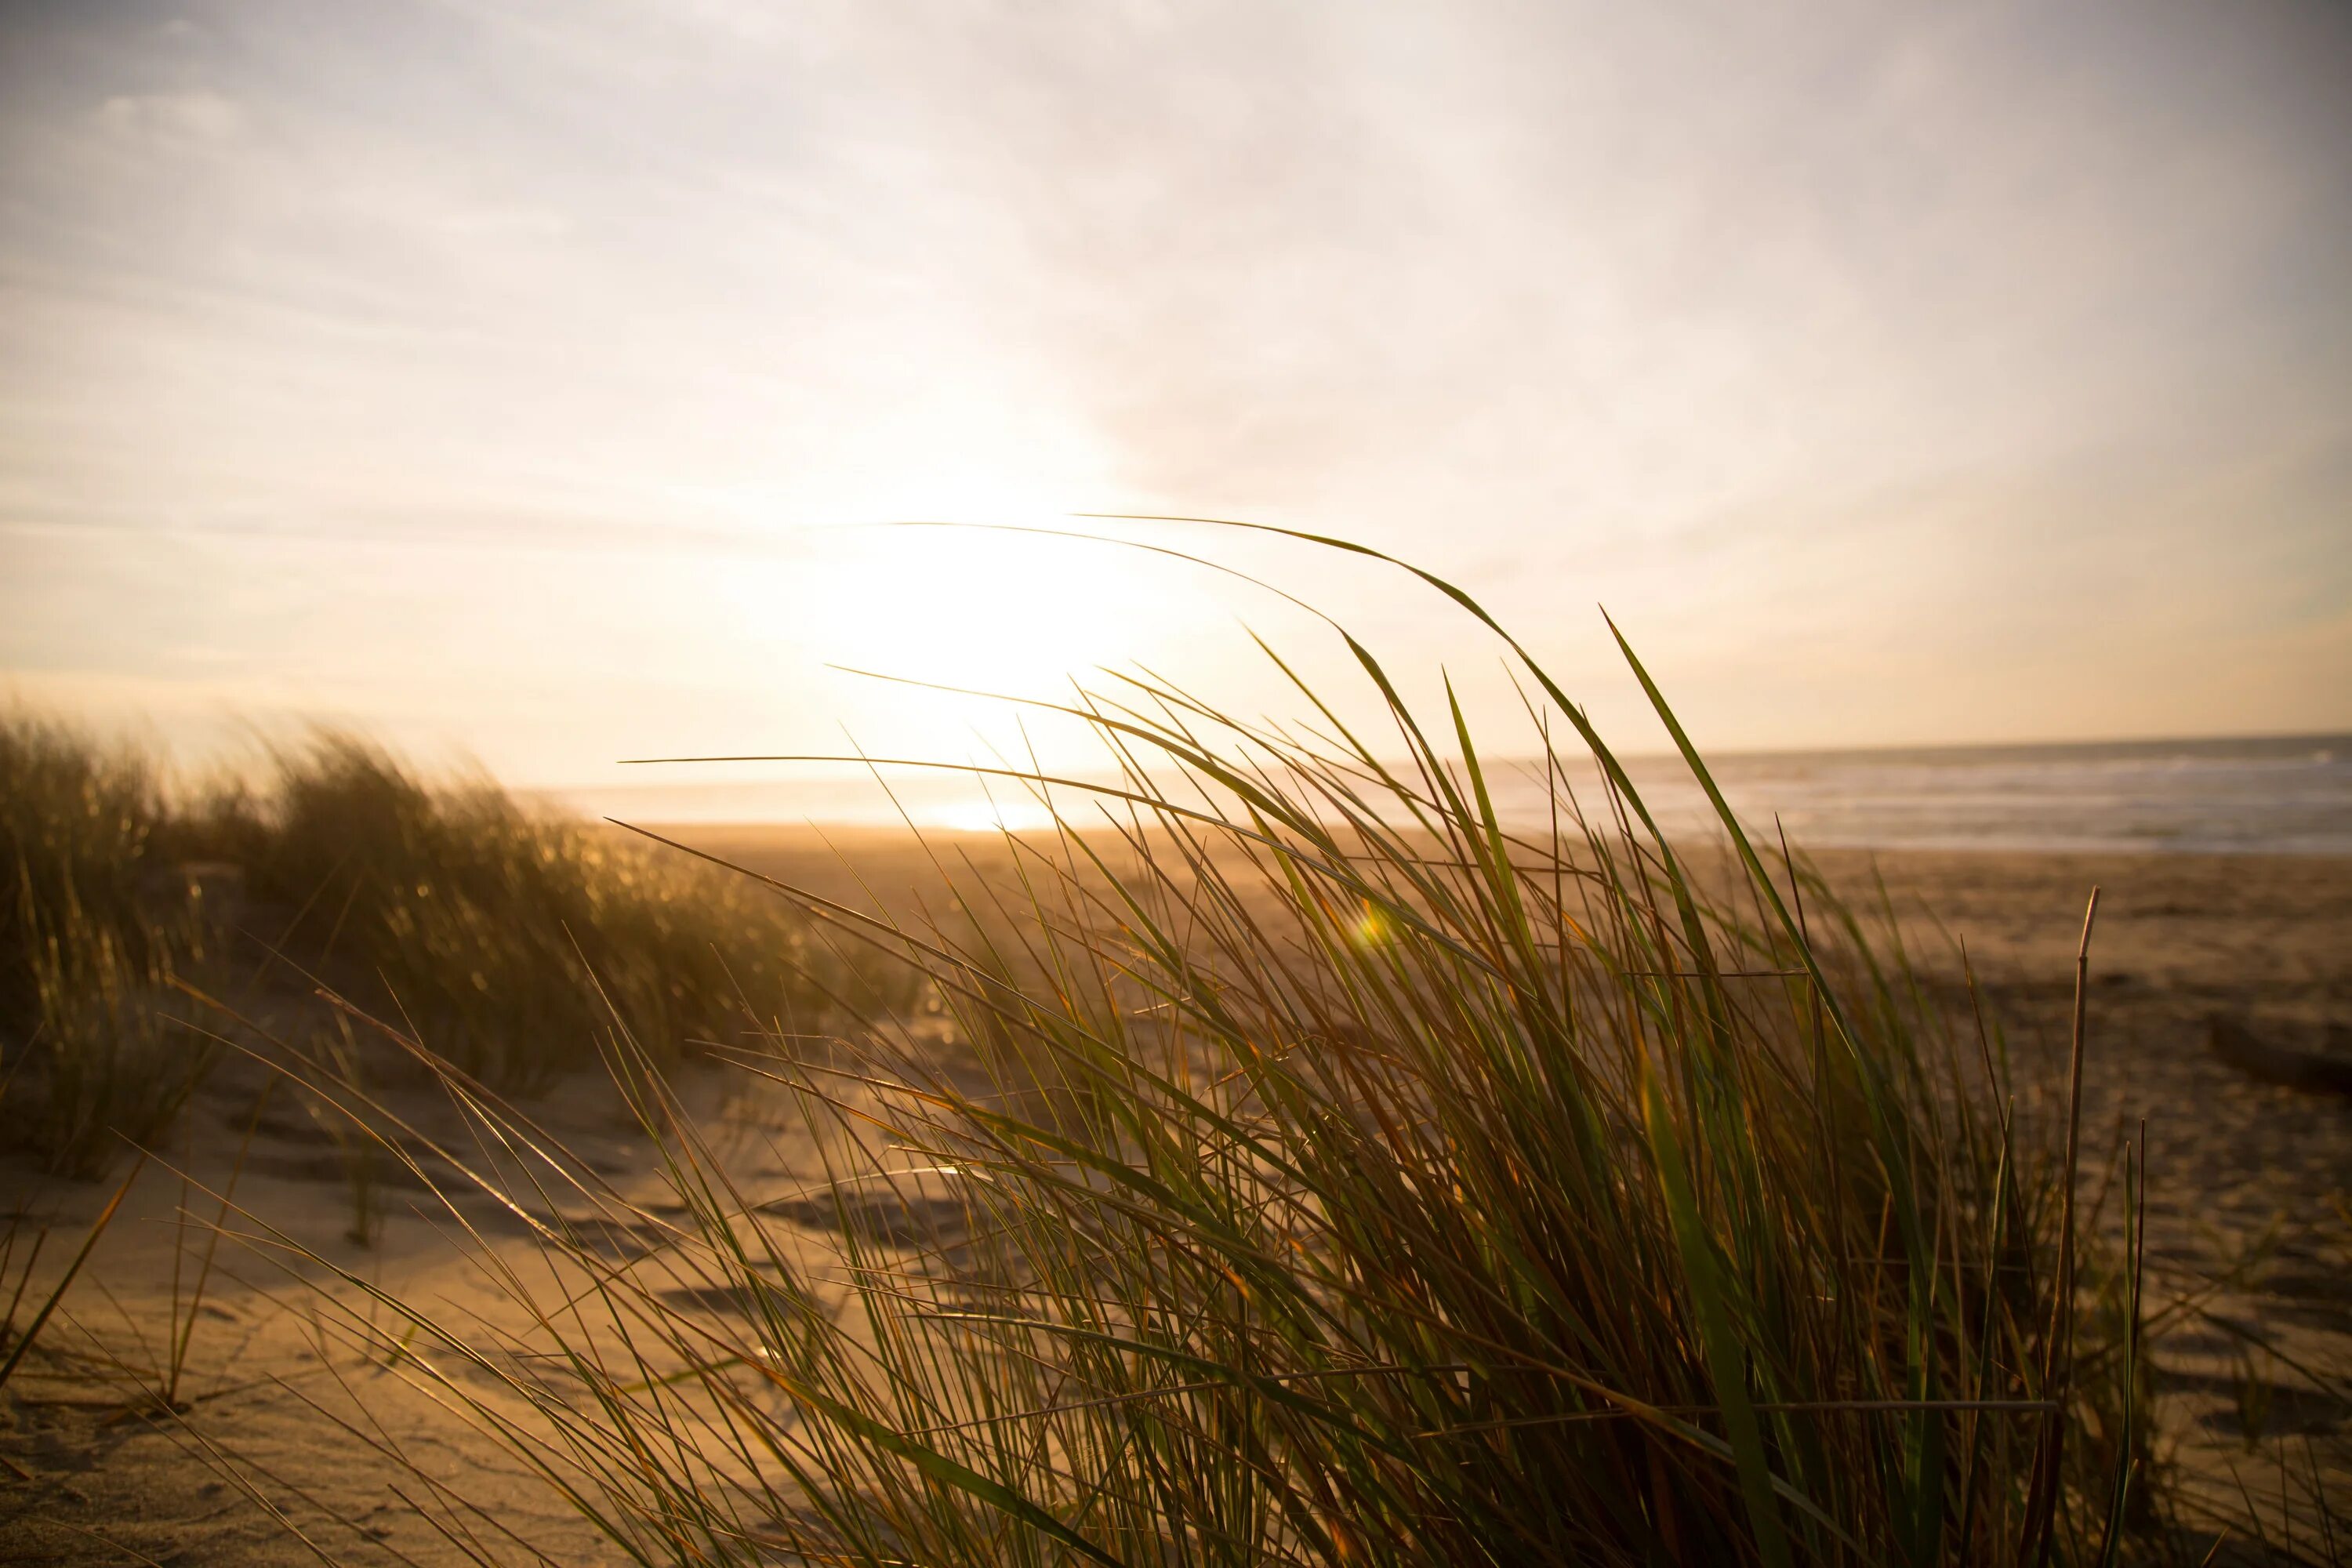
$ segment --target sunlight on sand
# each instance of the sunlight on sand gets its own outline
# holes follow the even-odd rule
[[[958,832],[1034,832],[1050,826],[1052,816],[1044,807],[1030,802],[982,801],[935,807],[917,815],[918,826]]]

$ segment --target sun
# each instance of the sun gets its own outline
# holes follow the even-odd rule
[[[715,572],[711,586],[732,623],[757,639],[747,647],[805,668],[778,731],[793,738],[775,749],[826,758],[841,752],[877,761],[888,781],[872,803],[875,813],[949,830],[1026,832],[1050,826],[1054,816],[1000,770],[1101,782],[1118,769],[1100,733],[1063,709],[1077,705],[1075,687],[1131,699],[1105,670],[1184,669],[1230,619],[1213,577],[1054,513],[999,514],[987,521],[948,525],[824,525],[795,530],[789,547],[761,559],[735,558]]]
[[[988,527],[884,526],[818,532],[800,598],[808,609],[800,641],[828,663],[916,679],[1026,696],[1066,696],[1069,679],[1103,667],[1149,663],[1164,651],[1188,607],[1198,616],[1196,595],[1143,553],[1094,540],[1045,537]]]

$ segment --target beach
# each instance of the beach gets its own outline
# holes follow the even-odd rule
[[[2352,1496],[2352,1416],[2343,1380],[2352,1349],[2352,1100],[2263,1084],[2214,1057],[2207,1036],[2217,1016],[2278,1047],[2352,1061],[2352,858],[2321,856],[1909,851],[1823,850],[1820,870],[1858,907],[1884,899],[1927,983],[1958,1002],[1964,950],[2014,1074],[2021,1114],[2050,1116],[2063,1102],[2076,952],[2091,889],[2102,890],[2090,952],[2084,1066],[2084,1189],[2103,1235],[2118,1235],[2122,1188],[2106,1175],[2122,1142],[2146,1132],[2151,1309],[2188,1290],[2192,1275],[2236,1254],[2243,1266],[2229,1286],[2168,1319],[2155,1343],[2155,1388],[2166,1397],[2159,1452],[2189,1478],[2183,1496],[2221,1496],[2248,1458],[2244,1420],[2311,1436],[2308,1458],[2335,1496]],[[405,1295],[442,1293],[495,1317],[499,1308],[469,1273],[416,1189],[386,1186],[383,1237],[373,1251],[348,1244],[349,1177],[326,1131],[283,1103],[260,1120],[226,1242],[189,1341],[179,1420],[106,1394],[105,1358],[149,1365],[174,1333],[217,1189],[253,1111],[255,1079],[224,1071],[192,1110],[192,1188],[153,1160],[0,1408],[0,1563],[270,1563],[316,1561],[289,1524],[352,1563],[464,1561],[416,1504],[468,1517],[497,1561],[528,1560],[503,1528],[568,1563],[614,1561],[546,1487],[386,1365],[347,1352],[268,1235],[273,1228]],[[698,825],[660,830],[694,848],[855,907],[906,911],[939,901],[935,858],[1003,871],[1013,858],[996,837]],[[651,1181],[648,1161],[593,1082],[574,1079],[533,1110],[624,1183]],[[13,1156],[4,1168],[9,1204],[47,1219],[57,1232],[35,1278],[54,1278],[70,1237],[100,1210],[114,1186],[42,1178]],[[527,1258],[530,1237],[477,1201],[465,1206],[494,1249]],[[694,1068],[686,1093],[721,1122],[739,1108]],[[747,1156],[768,1180],[793,1178],[788,1142]],[[406,1471],[382,1458],[386,1440],[410,1456]],[[2245,1486],[2276,1490],[2276,1477],[2248,1473]]]

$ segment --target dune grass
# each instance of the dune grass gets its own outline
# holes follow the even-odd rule
[[[808,940],[804,921],[741,884],[605,826],[530,810],[485,780],[428,785],[383,752],[345,736],[326,735],[278,758],[273,789],[263,798],[214,806],[215,839],[247,873],[251,898],[270,908],[296,910],[280,942],[289,952],[313,961],[356,1003],[390,1009],[468,1074],[504,1089],[531,1090],[598,1058],[597,1040],[615,1017],[669,1061],[688,1041],[726,1039],[745,1026],[790,1031],[824,1016],[832,993],[872,984]]]
[[[481,1256],[513,1312],[469,1322],[344,1271],[355,1335],[402,1336],[405,1368],[535,1466],[633,1562],[675,1563],[2088,1563],[2112,1561],[2149,1514],[2137,1277],[2129,1258],[2104,1261],[2074,1211],[2072,1111],[2029,1119],[1978,1014],[1951,1016],[1797,858],[1751,841],[1727,811],[1718,845],[1669,846],[1598,737],[1531,660],[1530,730],[1557,805],[1548,832],[1498,820],[1483,755],[1456,709],[1426,724],[1351,639],[1387,726],[1360,736],[1302,686],[1309,722],[1284,733],[1240,722],[1173,687],[1132,679],[1072,703],[1125,773],[1117,790],[1030,782],[1058,826],[1015,845],[1013,879],[961,885],[957,923],[902,925],[779,888],[784,900],[919,973],[939,1015],[875,1015],[821,1051],[783,1040],[727,1053],[788,1103],[826,1179],[790,1192],[745,1185],[680,1109],[643,1043],[618,1031],[612,1065],[666,1163],[660,1198],[615,1190],[552,1148],[516,1107],[453,1076],[488,1140],[526,1174],[477,1177],[538,1218],[532,1262]],[[1588,748],[1605,782],[1580,799]]]
[[[173,820],[155,769],[135,751],[104,746],[60,727],[16,717],[0,726],[0,1112],[9,1115],[12,1133],[62,1174],[95,1177],[135,1143],[152,1139],[170,1124],[213,1060],[213,1043],[179,1020],[175,981],[206,970],[210,922],[197,887],[173,875]]]
[[[57,1172],[86,1177],[162,1135],[220,1054],[230,1014],[264,1011],[293,1048],[331,1044],[335,1017],[314,1000],[325,989],[428,1033],[448,1062],[505,1090],[532,1091],[599,1058],[598,1039],[616,1016],[670,1062],[693,1041],[806,1026],[872,978],[853,973],[809,940],[803,919],[740,883],[604,827],[533,812],[482,781],[427,783],[383,751],[328,733],[277,753],[260,785],[178,786],[149,754],[18,715],[0,727],[0,1073],[12,1134]]]

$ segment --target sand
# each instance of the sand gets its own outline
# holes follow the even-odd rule
[[[2206,1047],[2207,1019],[2223,1016],[2278,1046],[2352,1056],[2352,859],[1902,853],[1821,857],[1826,873],[1852,891],[1883,877],[1907,939],[1929,973],[1956,982],[1962,938],[2033,1094],[2059,1083],[2083,905],[2094,883],[2105,889],[2093,952],[2085,1135],[2099,1153],[2147,1119],[2155,1298],[2168,1300],[2189,1266],[2265,1242],[2269,1250],[2241,1283],[2172,1326],[2156,1348],[2168,1458],[2183,1468],[2192,1496],[2218,1497],[2248,1461],[2241,1407],[2250,1386],[2264,1395],[2269,1430],[2307,1434],[2322,1483],[2352,1512],[2352,1101],[2263,1085],[2219,1062]],[[545,1487],[385,1367],[337,1347],[299,1275],[263,1237],[225,1244],[190,1342],[181,1418],[125,1405],[130,1369],[152,1369],[173,1336],[174,1253],[184,1302],[205,1230],[175,1223],[184,1194],[176,1173],[152,1163],[0,1405],[0,1563],[287,1563],[319,1561],[289,1523],[340,1561],[463,1562],[415,1504],[440,1484],[566,1563],[615,1561]],[[416,1215],[423,1194],[390,1190],[376,1247],[353,1246],[348,1169],[331,1133],[289,1096],[272,1103],[237,1194],[247,1234],[267,1225],[388,1286],[491,1309],[444,1229]],[[896,834],[681,829],[689,841],[853,902],[873,892],[898,906],[934,884],[923,853]],[[112,1186],[52,1181],[11,1160],[0,1163],[0,1194],[56,1230],[36,1277],[37,1294]],[[203,1184],[221,1181],[253,1104],[254,1080],[231,1070],[201,1096],[173,1158]],[[583,1081],[538,1109],[621,1183],[650,1180],[607,1096]],[[521,1228],[469,1204],[498,1247],[528,1248]],[[400,1445],[414,1468],[390,1465],[360,1433]],[[528,1561],[512,1541],[489,1540],[491,1561]],[[216,1210],[194,1188],[186,1205],[202,1223]]]

